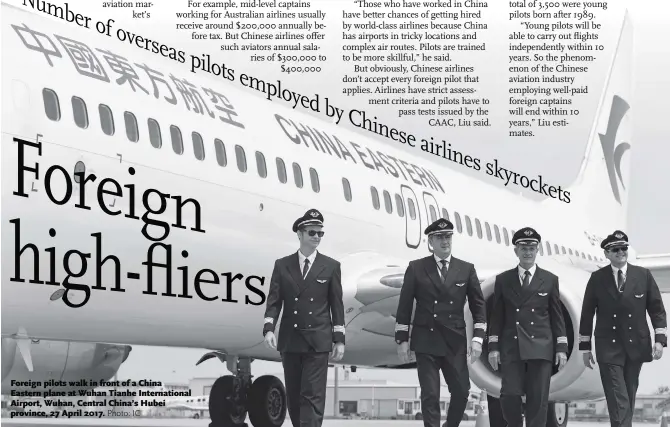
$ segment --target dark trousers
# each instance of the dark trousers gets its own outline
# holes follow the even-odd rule
[[[323,420],[325,406],[329,352],[305,353],[295,353],[283,352],[282,357],[282,363],[284,370],[287,399],[288,413],[294,427],[321,427]]]
[[[526,427],[546,427],[548,404],[548,398],[553,365],[549,360],[532,360],[509,362],[502,364],[501,369],[502,380],[501,397],[501,404],[503,416],[509,427],[523,427],[524,422],[523,417],[524,412],[522,401],[522,395],[526,396],[525,416],[526,420]]]
[[[634,362],[628,359],[623,366],[600,363],[599,369],[608,407],[610,422],[612,427],[631,427],[634,413],[635,403],[642,363],[638,362]]]
[[[500,399],[494,397],[490,395],[487,395],[487,399],[489,415],[489,421],[490,427],[507,427],[507,424],[504,418],[502,411]]]
[[[443,357],[422,353],[416,353],[418,377],[421,389],[421,400],[423,421],[424,427],[440,427],[440,369],[448,386],[450,394],[450,400],[446,423],[447,427],[458,427],[462,419],[466,408],[469,395],[470,381],[466,354],[459,354],[454,357]]]

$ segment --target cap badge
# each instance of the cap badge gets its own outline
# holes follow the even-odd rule
[[[312,213],[311,211],[310,215],[313,217],[317,217],[318,215],[318,213],[313,211]]]
[[[447,224],[443,222],[439,224],[440,229],[441,228],[445,228],[447,225]]]
[[[528,236],[532,235],[532,231],[531,230],[527,230],[523,233]]]
[[[619,233],[618,233],[614,236],[619,239],[623,238],[623,235]]]

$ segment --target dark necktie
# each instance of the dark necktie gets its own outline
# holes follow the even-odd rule
[[[622,292],[624,283],[623,273],[621,269],[618,270],[617,281],[618,282],[617,284],[619,292]]]
[[[309,259],[306,258],[304,264],[302,275],[303,275],[303,280],[306,276],[309,268],[309,263],[310,263]]]
[[[523,281],[522,287],[525,287],[529,285],[530,277],[530,273],[529,271],[525,271]]]
[[[441,274],[442,285],[446,283],[447,270],[448,272],[446,265],[447,261],[443,259],[443,260],[440,261],[442,265],[441,270],[440,268]]]

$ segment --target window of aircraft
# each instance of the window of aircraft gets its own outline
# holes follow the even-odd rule
[[[586,259],[585,255],[582,251],[580,254],[583,259]]]
[[[192,132],[192,138],[194,154],[197,160],[203,161],[205,157],[204,145],[203,140],[200,134],[196,132]]]
[[[407,200],[408,202],[408,208],[410,216],[410,217],[412,220],[416,219],[416,215],[415,206],[413,200],[408,198]]]
[[[222,167],[225,167],[227,164],[227,159],[225,147],[224,143],[219,139],[215,139],[214,142],[216,156],[218,164]]]
[[[501,239],[499,227],[496,225],[494,225],[494,229],[496,241],[499,245],[501,243]]]
[[[430,205],[429,208],[431,220],[431,223],[437,220],[437,214],[435,210],[434,206]]]
[[[503,235],[506,247],[507,246],[511,245],[510,244],[508,233],[508,231],[505,226],[504,228],[503,226]]]
[[[373,203],[373,207],[377,210],[379,210],[380,206],[380,202],[379,197],[377,190],[374,186],[371,186],[371,194]]]
[[[260,177],[265,178],[267,177],[267,170],[266,163],[264,155],[260,152],[256,150],[255,156],[256,154],[256,158],[257,170]]]
[[[546,247],[548,255],[552,255],[552,253],[551,246],[549,241],[546,242]]]
[[[456,222],[456,226],[458,233],[462,233],[463,231],[463,229],[460,214],[457,212],[454,213]]]
[[[170,131],[172,143],[173,150],[176,154],[180,155],[184,153],[184,148],[183,141],[180,129],[174,125],[170,125]]]
[[[564,246],[560,247],[562,248],[562,253],[565,254],[566,254],[566,250]]]
[[[343,177],[342,180],[343,189],[345,197],[345,199],[349,202],[353,201],[352,200],[352,194],[350,185],[349,180]]]
[[[492,241],[492,236],[490,227],[488,223],[489,222],[485,222],[486,235],[488,240],[491,241]]]
[[[303,178],[300,165],[299,164],[294,162],[292,166],[294,175],[294,180],[296,187],[301,188],[303,187]]]
[[[286,183],[287,181],[287,174],[284,161],[281,158],[277,157],[276,162],[278,177],[281,183]]]
[[[73,96],[71,100],[72,104],[74,120],[76,125],[85,130],[88,126],[88,119],[86,106],[84,101],[80,97]]]
[[[320,191],[320,185],[317,171],[313,168],[310,168],[310,178],[312,186],[313,191],[317,193]]]
[[[447,210],[443,208],[442,209],[442,218],[443,218],[449,221],[449,215]]]
[[[543,247],[540,243],[538,246],[539,250],[539,253],[542,257],[543,253]]]
[[[473,235],[473,231],[471,221],[468,215],[465,215],[466,225],[468,235],[471,236]]]
[[[475,223],[476,227],[477,235],[479,239],[482,239],[482,235],[483,236],[481,224],[479,219],[475,218]]]
[[[133,113],[126,111],[124,114],[124,120],[126,131],[127,138],[132,142],[137,142],[139,139],[139,133],[138,128],[137,121]]]
[[[587,254],[588,260],[592,261],[593,260],[591,255],[589,254],[588,255]]]
[[[556,244],[554,244],[554,252],[557,254],[561,253],[559,251],[558,245]]]
[[[60,112],[58,96],[52,89],[44,88],[42,92],[44,105],[45,109],[45,113],[50,120],[56,121],[60,120]]]
[[[239,171],[244,172],[242,173],[246,172],[247,168],[246,155],[244,149],[239,145],[235,145],[235,148],[236,160]]]
[[[392,203],[390,195],[387,190],[384,190],[383,193],[384,200],[385,204],[385,208],[387,212],[388,213],[392,213]]]
[[[150,141],[151,145],[157,149],[162,147],[162,142],[160,128],[158,123],[155,119],[149,118],[148,121],[148,125]]]
[[[400,217],[404,217],[404,205],[402,199],[400,195],[396,193],[395,196],[396,206],[396,210],[398,214]]]
[[[572,249],[568,248],[568,251],[570,255],[573,255],[573,253]]]
[[[100,122],[103,133],[110,136],[114,134],[114,126],[113,115],[110,108],[108,106],[103,104],[99,104],[99,110]]]

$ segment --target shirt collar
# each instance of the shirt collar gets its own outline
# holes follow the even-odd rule
[[[434,258],[437,264],[441,267],[442,265],[441,261],[442,259],[438,257],[438,256],[434,254]],[[445,258],[447,262],[447,265],[450,265],[451,261],[451,254],[446,258]]]
[[[535,273],[537,265],[536,264],[532,264],[534,265],[529,269],[528,268],[529,273],[530,271],[531,277],[535,275]],[[526,270],[519,265],[518,268],[518,275],[523,278],[524,274]]]
[[[627,273],[627,268],[628,264],[627,261],[621,269],[624,275],[624,277]],[[620,269],[611,264],[611,266],[615,275],[618,274],[618,270]]]
[[[310,263],[310,265],[313,265],[317,252],[315,249],[309,257],[305,257],[305,255],[299,250],[298,249],[298,253],[299,261],[300,265],[303,265],[306,258],[309,259]]]

